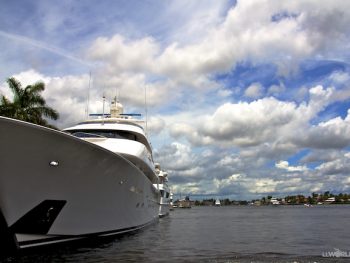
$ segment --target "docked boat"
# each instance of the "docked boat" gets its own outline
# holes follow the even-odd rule
[[[271,198],[270,201],[271,204],[275,206],[277,206],[281,204],[280,201],[279,202],[277,198]]]
[[[215,204],[215,206],[221,206],[221,203],[219,199],[216,199]]]
[[[170,204],[169,208],[170,206],[170,211],[173,211],[174,209],[173,197],[173,193],[171,191],[170,193]]]
[[[177,205],[175,206],[178,208],[190,208],[192,207],[191,202],[189,196],[186,196],[185,199],[181,199],[176,202]]]
[[[168,215],[169,215],[170,207],[170,189],[168,185],[168,173],[161,170],[160,166],[161,165],[157,164],[155,165],[159,180],[158,185],[158,187],[160,191],[160,198],[159,213],[159,217],[164,217]]]
[[[122,105],[115,100],[111,106],[110,116],[103,116],[98,119],[91,119],[78,124],[63,131],[59,131],[17,120],[0,117],[0,136],[1,140],[0,151],[0,253],[8,251],[82,239],[90,237],[116,235],[140,229],[151,223],[158,218],[160,193],[157,188],[158,178],[153,160],[151,147],[140,120],[124,114]]]

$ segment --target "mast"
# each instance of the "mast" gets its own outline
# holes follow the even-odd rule
[[[86,119],[88,119],[89,115],[89,104],[90,96],[91,80],[91,70],[89,73],[89,83],[88,88],[87,101],[85,113],[86,113]]]
[[[145,99],[144,97],[145,105],[145,130],[146,136],[148,139],[148,111],[147,107],[148,109],[147,104],[147,85],[145,85]]]

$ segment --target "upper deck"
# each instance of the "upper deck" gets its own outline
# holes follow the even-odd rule
[[[87,120],[77,124],[77,125],[64,129],[65,131],[78,130],[89,130],[93,129],[100,130],[119,130],[135,132],[140,134],[145,135],[145,132],[143,126],[141,126],[141,121],[133,119],[109,118],[100,118],[102,119],[97,119]]]
[[[152,153],[152,148],[148,140],[143,127],[144,121],[139,119],[133,118],[134,115],[139,116],[139,114],[123,114],[123,106],[115,99],[111,104],[110,110],[110,114],[91,114],[94,116],[99,116],[99,118],[91,119],[86,120],[74,126],[64,129],[64,131],[81,138],[94,138],[117,139],[125,139],[130,140],[137,141],[141,143],[146,146],[149,152]]]

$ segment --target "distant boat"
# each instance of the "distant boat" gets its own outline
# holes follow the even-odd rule
[[[216,199],[215,204],[215,206],[221,206],[221,203],[219,199]]]
[[[277,198],[271,198],[270,200],[271,204],[275,206],[280,205],[280,201],[277,200]]]
[[[170,192],[170,202],[169,206],[170,206],[169,210],[172,211],[174,210],[173,195],[173,194],[174,193]]]
[[[176,203],[178,203],[177,207],[180,208],[191,208],[191,202],[188,195],[187,197],[186,195],[185,199],[181,199]]]
[[[158,163],[154,166],[156,167],[156,172],[158,175],[159,180],[158,185],[158,189],[159,187],[161,197],[160,198],[159,213],[159,217],[164,217],[168,215],[169,215],[170,207],[170,189],[167,183],[168,181],[168,173],[161,170],[160,166]],[[157,186],[156,184],[155,187]]]
[[[335,198],[336,197],[330,197],[324,201],[324,203],[328,204],[332,203],[336,201]]]
[[[304,206],[309,207],[314,207],[310,204],[305,203]]]

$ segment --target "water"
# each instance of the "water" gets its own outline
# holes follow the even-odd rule
[[[170,217],[160,219],[158,223],[154,224],[140,232],[102,243],[71,245],[48,250],[37,251],[3,260],[5,262],[144,262],[288,262],[349,262],[350,258],[323,257],[329,252],[334,252],[338,249],[350,256],[350,205],[330,205],[326,206],[305,207],[301,206],[256,207],[244,206],[218,207],[194,207],[190,209],[177,209],[171,213]]]

